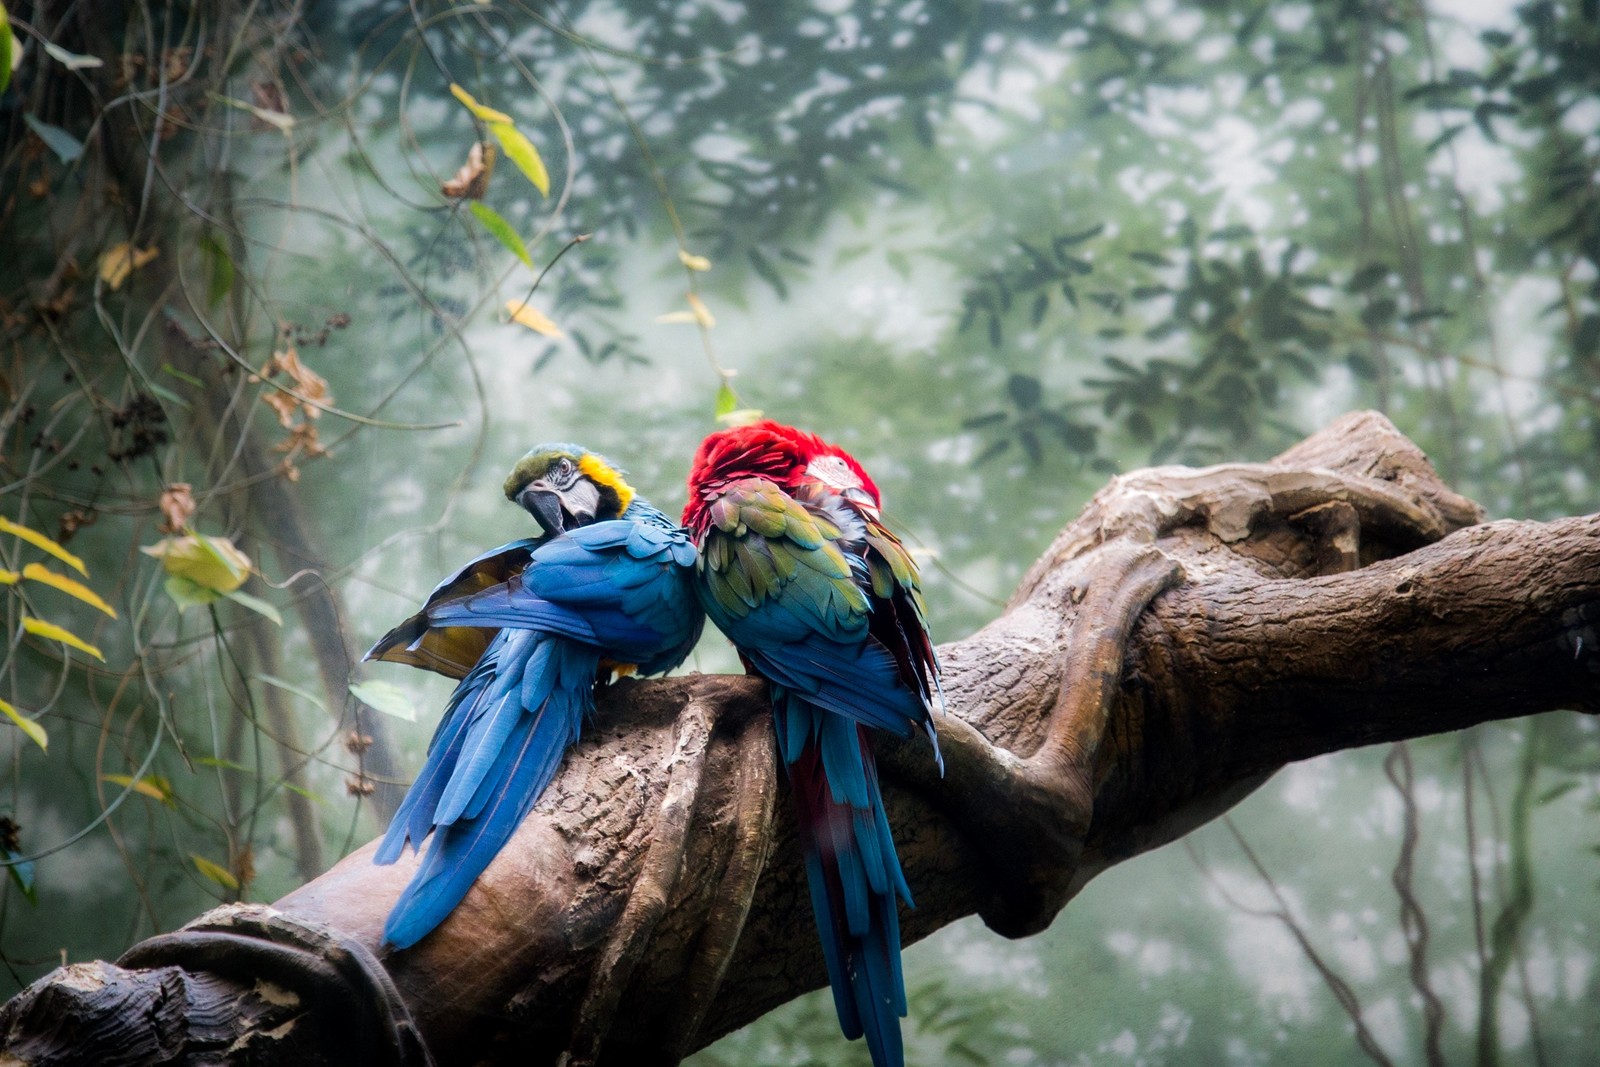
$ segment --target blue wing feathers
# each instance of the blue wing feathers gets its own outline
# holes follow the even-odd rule
[[[584,719],[594,711],[594,689],[601,661],[637,664],[642,674],[668,670],[682,662],[697,640],[704,619],[691,585],[697,553],[685,534],[647,507],[640,522],[629,519],[596,523],[535,545],[522,572],[471,595],[432,597],[422,616],[429,628],[478,627],[498,630],[452,696],[430,746],[427,759],[374,855],[375,863],[394,863],[408,843],[419,851],[430,834],[426,857],[390,913],[384,939],[399,949],[413,945],[442,922],[508,840],[557,773],[564,752],[578,741]]]

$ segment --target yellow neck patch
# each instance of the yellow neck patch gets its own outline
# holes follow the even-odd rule
[[[626,511],[636,493],[622,478],[618,472],[608,466],[595,454],[591,453],[585,455],[579,462],[579,471],[598,486],[609,488],[615,493],[618,499],[617,511],[619,515]]]

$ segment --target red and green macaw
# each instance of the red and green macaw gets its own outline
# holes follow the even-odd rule
[[[427,855],[387,917],[384,940],[399,949],[413,945],[443,921],[520,824],[556,773],[564,751],[577,742],[584,718],[593,712],[596,681],[623,674],[667,672],[684,661],[698,639],[705,620],[692,586],[696,552],[686,532],[634,493],[616,466],[575,444],[536,447],[520,460],[504,484],[506,496],[533,514],[545,533],[501,546],[475,559],[434,589],[423,609],[378,641],[364,657],[418,665],[460,679],[433,738],[425,764],[402,802],[373,859],[383,865],[397,860],[408,842],[417,850],[431,833]]]
[[[700,551],[697,590],[707,614],[735,643],[747,668],[769,682],[779,750],[791,786],[815,916],[841,1028],[849,1039],[865,1035],[875,1067],[898,1067],[904,1060],[899,1020],[906,1013],[896,896],[912,904],[887,821],[871,746],[871,729],[906,737],[925,729],[942,770],[931,714],[939,690],[937,661],[926,622],[915,563],[898,539],[881,524],[879,490],[848,453],[809,434],[771,421],[715,432],[701,443],[689,476],[689,500],[682,518]]]

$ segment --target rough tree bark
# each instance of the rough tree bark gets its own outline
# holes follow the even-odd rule
[[[948,771],[938,778],[924,741],[887,746],[882,761],[892,823],[919,907],[903,916],[909,942],[975,911],[1006,937],[1038,932],[1099,871],[1174,839],[1226,810],[1290,760],[1553,709],[1600,710],[1600,515],[1547,522],[1481,522],[1480,508],[1442,485],[1421,453],[1378,414],[1351,414],[1267,464],[1145,470],[1113,480],[1034,565],[1001,616],[976,634],[941,648],[950,714],[938,723]],[[413,951],[387,955],[378,947],[382,920],[413,866],[373,867],[370,845],[274,905],[219,908],[184,930],[136,945],[120,962],[71,965],[34,984],[0,1012],[5,1051],[23,1062],[201,1062],[229,1048],[263,1063],[335,1063],[360,1054],[395,1062],[671,1062],[825,980],[758,683],[746,678],[692,676],[615,686],[601,699],[600,726],[568,760],[561,777],[449,921]]]

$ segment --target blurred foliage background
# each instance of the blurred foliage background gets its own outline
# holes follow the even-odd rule
[[[924,552],[936,636],[954,640],[992,618],[1024,568],[1110,474],[1151,464],[1265,459],[1345,409],[1376,406],[1429,451],[1447,480],[1498,516],[1543,517],[1594,510],[1600,453],[1600,23],[1595,0],[961,2],[258,2],[9,2],[0,103],[0,517],[7,642],[0,668],[0,830],[0,983],[8,994],[63,961],[108,956],[223,899],[272,900],[377,832],[424,748],[448,682],[353,661],[455,564],[527,526],[497,489],[504,469],[533,442],[575,438],[618,459],[656,503],[675,510],[693,445],[728,408],[758,408],[844,443],[875,473],[895,521]],[[909,951],[911,1058],[935,1064],[1578,1062],[1600,1042],[1598,736],[1589,719],[1550,716],[1289,767],[1224,822],[1101,877],[1039,938],[1004,943],[968,919]],[[837,1033],[825,992],[803,998],[700,1054],[696,1063],[866,1063]],[[724,643],[709,636],[690,666],[735,670]]]

